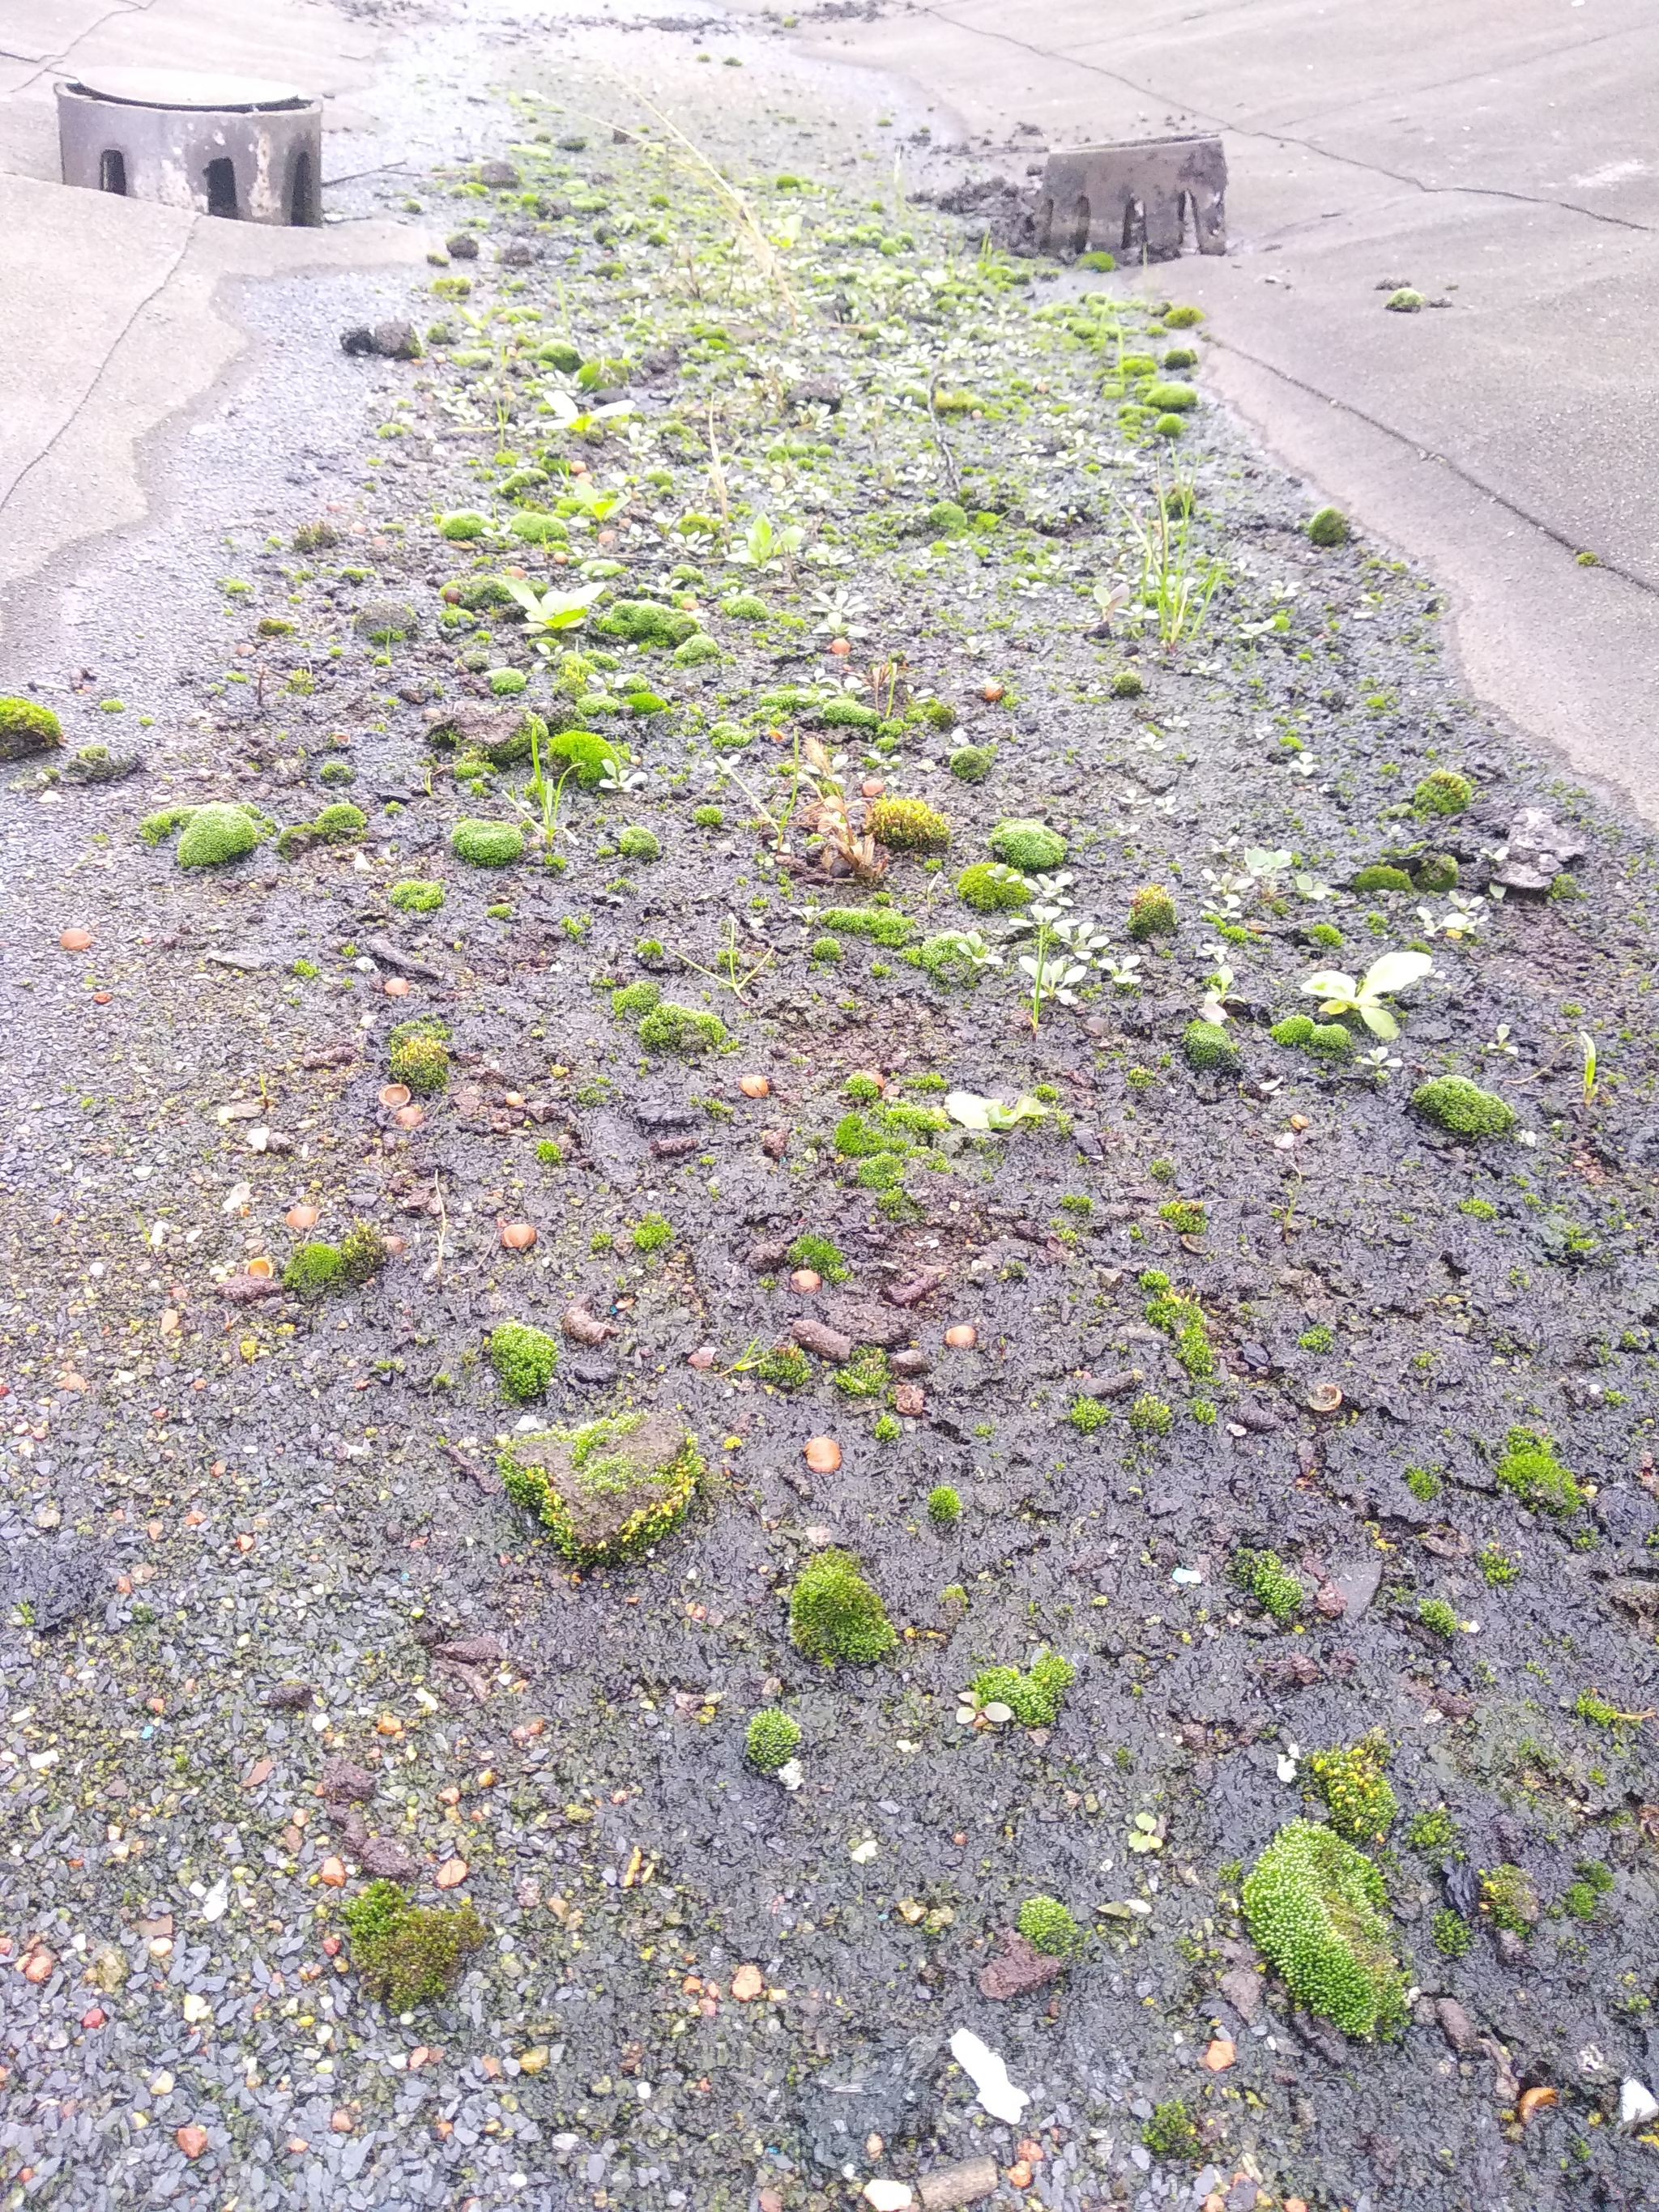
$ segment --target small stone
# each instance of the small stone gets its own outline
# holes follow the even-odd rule
[[[377,324],[373,329],[374,351],[383,358],[412,361],[420,358],[422,349],[414,325],[407,320],[392,319]]]
[[[1462,2053],[1474,2048],[1477,2039],[1474,2029],[1465,2009],[1456,1999],[1444,1996],[1435,2002],[1434,2009],[1436,2018],[1449,2045],[1454,2051]]]
[[[443,1889],[454,1888],[466,1881],[470,1870],[467,1863],[459,1857],[453,1857],[440,1867],[434,1877],[435,1886]]]
[[[1202,2063],[1213,2074],[1226,2070],[1236,2063],[1236,2046],[1231,2039],[1222,2037],[1215,2037],[1210,2043],[1204,2052]]]
[[[926,1395],[921,1387],[916,1382],[902,1382],[895,1389],[892,1401],[895,1412],[902,1418],[921,1419],[926,1413]]]
[[[343,2135],[351,2133],[355,2124],[353,2116],[348,2109],[337,2109],[331,2115],[330,2124],[331,2132]]]
[[[1046,1985],[1062,1972],[1064,1960],[1040,1952],[1015,1929],[1004,1929],[1000,1948],[976,1978],[981,1994],[994,2001],[1005,2001]]]
[[[809,1468],[814,1473],[830,1474],[836,1472],[842,1465],[842,1456],[841,1447],[836,1440],[829,1437],[816,1437],[809,1440],[804,1448],[804,1456]]]
[[[325,1763],[319,1784],[319,1794],[325,1799],[334,1802],[366,1802],[374,1796],[378,1786],[375,1776],[346,1759],[331,1759]]]
[[[1221,1978],[1218,1986],[1222,1994],[1247,2026],[1255,2020],[1261,2007],[1264,1988],[1262,1977],[1252,1968],[1243,1965],[1233,1967]]]
[[[330,1856],[324,1860],[319,1872],[319,1879],[324,1885],[335,1887],[343,1887],[347,1879],[344,1864],[337,1856]]]
[[[498,250],[496,258],[500,265],[509,267],[531,266],[541,258],[533,242],[527,239],[515,238],[507,240]]]
[[[780,1129],[769,1129],[763,1132],[760,1141],[763,1151],[775,1160],[781,1160],[784,1156],[789,1144],[789,1132]]]
[[[854,1347],[854,1339],[823,1322],[809,1317],[796,1319],[791,1328],[791,1334],[795,1343],[832,1364],[843,1364],[851,1358]]]
[[[980,2156],[921,2176],[918,2184],[918,2195],[924,2212],[950,2212],[994,2193],[999,2185],[1000,2176],[994,2160]]]
[[[478,258],[479,246],[477,236],[468,233],[459,232],[450,236],[445,242],[447,251],[453,259],[473,260]]]
[[[843,404],[843,386],[834,378],[822,376],[802,379],[790,387],[786,396],[790,408],[799,410],[810,405],[823,405],[833,412],[839,412]]]
[[[522,181],[520,173],[513,164],[499,159],[489,159],[482,163],[478,170],[478,181],[488,186],[499,189],[518,188]]]
[[[887,2177],[876,2177],[866,2184],[862,2193],[865,2200],[877,2212],[906,2212],[915,2202],[914,2193],[907,2184]]]
[[[759,1996],[766,1986],[764,1975],[757,1966],[746,1962],[738,1967],[733,1976],[731,1986],[731,1992],[734,1999],[746,2003]]]
[[[175,2130],[175,2140],[180,2150],[187,2159],[193,2160],[200,2157],[208,2147],[208,2136],[205,2129],[196,2124],[186,2124]]]
[[[1499,1929],[1497,1936],[1497,1950],[1500,1961],[1508,1967],[1519,1968],[1527,1964],[1530,1956],[1528,1946],[1519,1935],[1510,1929]]]
[[[1627,2128],[1638,2127],[1659,2118],[1659,2103],[1641,2081],[1628,2076],[1621,2084],[1620,2107],[1620,2125]]]

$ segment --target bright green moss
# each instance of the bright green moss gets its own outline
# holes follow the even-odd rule
[[[672,1241],[674,1232],[671,1224],[659,1213],[652,1212],[646,1215],[631,1229],[631,1240],[635,1249],[644,1255],[658,1251]]]
[[[612,991],[611,997],[612,1012],[620,1019],[640,1020],[661,1003],[661,988],[653,980],[643,978]]]
[[[556,775],[559,763],[574,771],[578,786],[585,789],[596,788],[605,779],[618,777],[627,764],[627,751],[615,740],[586,730],[575,728],[557,732],[548,743]]]
[[[138,834],[142,841],[152,847],[162,842],[189,819],[192,809],[185,805],[161,810],[144,817],[139,823]]]
[[[1425,1599],[1419,1602],[1417,1610],[1417,1618],[1423,1626],[1435,1635],[1446,1638],[1454,1638],[1459,1632],[1460,1625],[1457,1614],[1449,1602],[1441,1599]]]
[[[993,747],[970,744],[958,747],[948,756],[947,764],[951,773],[959,781],[970,784],[977,784],[986,780],[993,770],[995,762],[995,750]]]
[[[1231,1568],[1232,1577],[1243,1585],[1272,1618],[1284,1624],[1300,1610],[1304,1595],[1303,1585],[1271,1550],[1243,1549],[1236,1555]]]
[[[499,1322],[490,1334],[489,1346],[490,1360],[508,1398],[524,1404],[544,1395],[559,1361],[560,1351],[556,1339],[532,1325],[513,1322]]]
[[[886,1390],[890,1378],[885,1352],[878,1346],[865,1346],[858,1350],[852,1358],[836,1369],[832,1377],[836,1387],[848,1395],[859,1398],[880,1397]]]
[[[1272,1041],[1282,1046],[1305,1048],[1316,1025],[1310,1016],[1304,1014],[1294,1014],[1273,1025],[1269,1032]]]
[[[1351,887],[1356,894],[1370,895],[1379,892],[1408,891],[1413,889],[1412,878],[1404,870],[1385,864],[1375,864],[1361,869],[1352,877]]]
[[[790,1716],[776,1708],[767,1708],[755,1714],[749,1723],[744,1739],[744,1756],[759,1772],[775,1774],[797,1755],[803,1739],[800,1727]]]
[[[622,830],[617,839],[617,848],[624,857],[641,862],[651,862],[660,857],[661,848],[659,841],[649,829],[638,825],[628,825]]]
[[[1312,544],[1322,549],[1330,549],[1346,544],[1350,534],[1350,526],[1346,514],[1335,507],[1327,506],[1316,511],[1308,523],[1308,535]]]
[[[995,857],[1022,873],[1042,873],[1058,868],[1066,859],[1066,847],[1063,836],[1040,821],[1030,819],[1010,819],[999,823],[991,832],[988,842]]]
[[[260,840],[258,821],[247,809],[226,803],[214,802],[191,809],[183,828],[176,852],[177,865],[183,869],[219,865],[244,856],[256,848]]]
[[[851,934],[865,937],[883,946],[896,947],[904,945],[915,934],[917,925],[910,917],[895,909],[874,907],[829,908],[817,917],[823,927],[842,935]]]
[[[471,1902],[441,1908],[416,1906],[396,1882],[379,1879],[343,1906],[343,1914],[351,1937],[351,1960],[368,1994],[384,2002],[392,2014],[406,2013],[416,2004],[441,1998],[454,1986],[467,1957],[483,1945],[488,1933]]]
[[[773,1347],[762,1356],[757,1364],[756,1370],[761,1381],[775,1388],[792,1392],[807,1388],[812,1381],[812,1369],[807,1356],[798,1346],[788,1344]]]
[[[1188,1024],[1182,1036],[1182,1051],[1191,1067],[1200,1072],[1230,1072],[1237,1066],[1237,1054],[1225,1029],[1218,1024],[1197,1018]]]
[[[835,963],[843,958],[843,948],[839,939],[832,935],[824,935],[814,939],[809,949],[811,958],[816,962],[825,963]]]
[[[1524,1937],[1540,1917],[1539,1901],[1532,1880],[1521,1868],[1507,1863],[1483,1872],[1480,1878],[1481,1911],[1495,1927]]]
[[[1462,1139],[1474,1139],[1510,1134],[1516,1126],[1517,1115],[1507,1102],[1463,1078],[1445,1076],[1419,1085],[1412,1094],[1412,1106],[1437,1126]]]
[[[848,1279],[851,1271],[840,1249],[831,1241],[810,1232],[805,1232],[797,1237],[788,1248],[787,1258],[792,1267],[813,1269],[827,1282],[836,1285]]]
[[[1019,1911],[1017,1924],[1019,1934],[1037,1951],[1048,1956],[1066,1957],[1078,1948],[1081,1936],[1074,1917],[1061,1902],[1043,1894],[1025,1899]]]
[[[943,851],[951,842],[951,826],[944,816],[921,799],[883,798],[872,802],[867,814],[871,834],[890,850],[910,854],[927,854]]]
[[[959,1493],[950,1485],[939,1485],[931,1489],[927,1502],[927,1508],[930,1520],[939,1528],[952,1527],[961,1517],[962,1502]]]
[[[380,1231],[372,1224],[359,1220],[342,1239],[339,1248],[343,1278],[347,1284],[359,1286],[367,1282],[386,1265],[389,1255],[386,1242]]]
[[[405,879],[392,884],[389,893],[390,904],[397,910],[409,912],[426,912],[436,910],[443,906],[446,896],[443,885],[436,882],[415,879]]]
[[[757,622],[765,620],[769,611],[765,602],[753,593],[738,592],[721,602],[721,612],[729,618],[748,622]]]
[[[1076,1680],[1076,1668],[1060,1653],[1042,1650],[1024,1673],[1014,1667],[1004,1666],[983,1669],[969,1686],[982,1704],[1001,1703],[1009,1708],[1018,1724],[1029,1728],[1052,1727],[1058,1718],[1066,1694]]]
[[[345,1273],[344,1261],[338,1248],[330,1243],[314,1241],[298,1247],[283,1270],[283,1286],[300,1296],[314,1300],[343,1284]]]
[[[724,1024],[714,1014],[665,1000],[647,1013],[639,1029],[640,1042],[648,1050],[677,1053],[687,1058],[724,1048],[729,1039]]]
[[[972,864],[958,877],[956,887],[957,896],[974,910],[985,913],[1018,909],[1028,904],[1035,895],[1035,887],[1014,868],[994,862]]]
[[[16,696],[0,697],[0,763],[9,763],[32,752],[60,748],[64,742],[60,721],[55,712],[33,701]]]
[[[1456,1843],[1459,1832],[1455,1821],[1443,1804],[1413,1817],[1407,1830],[1407,1841],[1413,1849],[1431,1855],[1449,1851]]]
[[[1435,769],[1424,778],[1413,791],[1412,805],[1419,815],[1455,816],[1465,811],[1474,798],[1474,787],[1469,779],[1453,770]]]
[[[1146,2148],[1159,2160],[1192,2161],[1201,2156],[1205,2142],[1183,2100],[1176,2099],[1158,2102],[1141,2128],[1141,2141]]]
[[[1304,1047],[1311,1054],[1330,1060],[1342,1060],[1352,1056],[1356,1047],[1353,1033],[1340,1022],[1314,1024]]]
[[[1577,1514],[1583,1504],[1583,1493],[1572,1473],[1559,1461],[1548,1439],[1537,1431],[1518,1426],[1510,1429],[1496,1471],[1497,1481],[1529,1510],[1566,1518]]]
[[[618,600],[592,625],[597,633],[655,648],[678,648],[699,632],[699,622],[692,614],[647,601]]]
[[[1201,1236],[1207,1232],[1206,1210],[1203,1202],[1175,1199],[1158,1206],[1158,1217],[1180,1234]]]
[[[330,842],[352,842],[365,834],[368,817],[362,809],[349,802],[337,802],[321,809],[312,825],[314,834]]]
[[[1139,1435],[1167,1437],[1173,1425],[1173,1413],[1167,1402],[1150,1393],[1144,1393],[1136,1398],[1128,1413],[1128,1425]]]
[[[435,1017],[416,1017],[395,1027],[388,1038],[388,1062],[391,1077],[419,1095],[435,1095],[446,1087],[449,1072],[448,1024]]]
[[[1200,397],[1194,387],[1182,381],[1154,382],[1144,393],[1141,404],[1161,415],[1170,414],[1181,415],[1196,409]]]
[[[1131,668],[1122,668],[1114,672],[1109,689],[1114,697],[1132,698],[1143,696],[1146,689],[1145,679],[1138,671]]]
[[[1465,1957],[1475,1942],[1474,1932],[1457,1912],[1449,1909],[1441,1909],[1434,1913],[1431,1925],[1431,1937],[1436,1950],[1446,1958],[1455,1960]]]
[[[790,1596],[790,1631],[793,1643],[805,1656],[829,1666],[839,1662],[867,1665],[884,1656],[898,1641],[878,1594],[865,1578],[854,1555],[833,1547],[815,1555],[803,1565]]]
[[[1112,1419],[1111,1410],[1108,1405],[1097,1399],[1085,1395],[1073,1400],[1068,1410],[1068,1418],[1073,1426],[1085,1435],[1091,1435]]]
[[[1380,1730],[1373,1730],[1352,1747],[1312,1753],[1309,1764],[1314,1790],[1327,1808],[1333,1828],[1350,1844],[1368,1845],[1383,1841],[1397,1814],[1397,1799],[1382,1770],[1390,1754],[1387,1741]]]
[[[1431,1503],[1442,1494],[1443,1485],[1440,1476],[1431,1469],[1413,1465],[1405,1468],[1404,1480],[1407,1489],[1414,1498],[1425,1504]]]
[[[968,534],[972,526],[967,512],[957,502],[944,500],[936,502],[926,510],[921,518],[923,531],[933,538],[957,538]]]
[[[1297,1819],[1279,1830],[1244,1881],[1242,1900],[1251,1936],[1303,2006],[1329,2020],[1351,2036],[1367,2039],[1404,2025],[1404,1978],[1394,1950],[1382,1877],[1372,1862],[1328,1827]]]
[[[704,829],[719,830],[724,826],[725,817],[723,809],[713,805],[704,805],[694,809],[691,819],[695,826]]]
[[[1136,890],[1131,896],[1127,929],[1132,939],[1144,942],[1173,935],[1178,926],[1176,912],[1169,891],[1161,884],[1149,884]]]
[[[715,640],[705,633],[700,632],[688,639],[676,649],[673,656],[676,665],[682,667],[696,667],[717,659],[720,657],[719,646]]]
[[[451,835],[451,848],[458,859],[470,865],[494,868],[513,865],[523,858],[524,833],[516,823],[477,818],[464,818],[456,824]]]

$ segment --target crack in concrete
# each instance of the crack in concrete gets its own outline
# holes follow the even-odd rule
[[[1352,402],[1321,387],[1217,332],[1212,325],[1206,334],[1212,347],[1230,353],[1303,393],[1346,414],[1414,453],[1418,459],[1438,465],[1544,537],[1576,556],[1584,550],[1583,543],[1487,482],[1466,465],[1446,454],[1425,447],[1416,438]],[[1648,596],[1659,599],[1659,584],[1617,562],[1597,555],[1595,565],[1607,574],[1616,575]]]
[[[1533,194],[1509,188],[1464,184],[1435,184],[1289,132],[1238,126],[1200,108],[1173,100],[1162,90],[1067,50],[1047,48],[1009,33],[963,22],[936,5],[922,5],[916,9],[962,33],[1003,43],[1039,58],[1052,59],[1115,82],[1136,94],[1200,119],[1217,131],[1277,144],[1297,146],[1317,156],[1388,179],[1425,194],[1489,198],[1573,212],[1595,222],[1650,235],[1655,226],[1546,195]]]
[[[118,350],[141,316],[170,284],[195,236],[198,224],[203,218],[192,215],[189,227],[171,262],[152,286],[135,305],[107,346],[93,373],[63,421],[43,447],[27,460],[0,495],[0,520],[25,481],[42,465],[72,431],[97,392]]]
[[[84,27],[65,48],[41,60],[39,67],[7,96],[13,98],[38,82],[40,77],[62,66],[71,54],[94,33],[116,17],[149,11],[155,0],[117,0],[117,3],[109,7],[92,22]],[[20,59],[34,59],[30,56],[19,56]]]

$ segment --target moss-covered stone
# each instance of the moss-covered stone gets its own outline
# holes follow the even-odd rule
[[[1387,1895],[1382,1876],[1373,1863],[1328,1827],[1297,1819],[1279,1830],[1244,1881],[1242,1902],[1252,1937],[1301,2003],[1356,2038],[1367,2039],[1403,2026],[1405,1987],[1387,1917]]]
[[[630,824],[623,828],[617,837],[617,850],[626,858],[638,862],[647,863],[660,858],[661,848],[659,839],[652,830],[641,825]]]
[[[1419,814],[1449,817],[1463,812],[1473,801],[1475,788],[1468,778],[1451,769],[1435,769],[1419,781],[1413,794],[1413,808]]]
[[[60,748],[64,742],[61,725],[56,713],[39,702],[18,696],[0,697],[0,763],[9,763],[32,753]]]
[[[1423,856],[1415,865],[1413,872],[1415,888],[1420,891],[1442,896],[1455,889],[1460,878],[1460,866],[1455,858],[1446,853],[1432,852]]]
[[[1316,512],[1308,523],[1308,535],[1312,544],[1324,550],[1334,549],[1346,543],[1350,535],[1350,526],[1346,514],[1335,507],[1325,506]]]
[[[570,1430],[556,1429],[515,1439],[497,1462],[507,1494],[544,1522],[562,1554],[580,1566],[613,1564],[637,1555],[658,1542],[682,1520],[696,1496],[704,1468],[694,1437],[678,1414],[659,1412],[611,1415]]]
[[[1368,866],[1358,871],[1351,880],[1350,887],[1356,894],[1370,895],[1380,892],[1408,891],[1413,889],[1413,878],[1406,871],[1392,865],[1378,863]]]

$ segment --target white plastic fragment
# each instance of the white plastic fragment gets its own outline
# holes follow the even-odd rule
[[[1620,2106],[1620,2121],[1621,2127],[1631,2128],[1644,2125],[1659,2117],[1659,2103],[1643,2083],[1634,2077],[1626,2077],[1621,2086]]]
[[[994,2118],[1011,2124],[1018,2123],[1025,2106],[1031,2100],[1029,2094],[1012,2084],[1003,2057],[989,2049],[971,2030],[957,2029],[951,2040],[951,2055],[975,2084],[980,2103]]]
[[[787,1791],[793,1793],[801,1788],[805,1777],[804,1766],[799,1758],[793,1758],[774,1771],[774,1780]]]
[[[201,1917],[204,1922],[214,1923],[222,1918],[228,1908],[229,1893],[229,1876],[224,1875],[206,1893],[202,1902]]]

